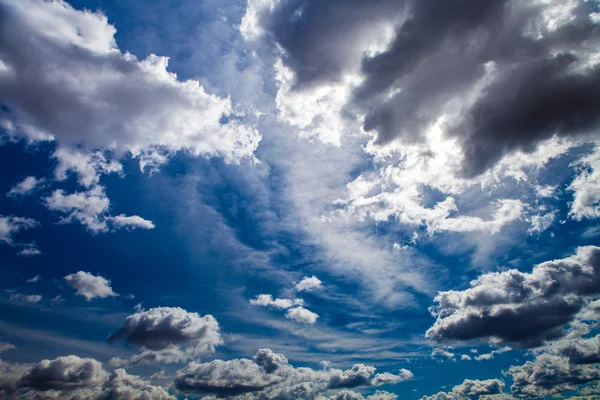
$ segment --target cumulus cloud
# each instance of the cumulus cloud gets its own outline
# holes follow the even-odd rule
[[[108,339],[111,343],[120,340],[141,348],[141,352],[131,357],[130,363],[151,362],[160,362],[169,363],[185,361],[201,354],[214,352],[216,346],[223,344],[218,323],[212,315],[199,316],[199,314],[175,307],[160,307],[147,310],[140,309],[126,318],[123,326],[118,330],[110,335]]]
[[[0,216],[0,243],[4,243],[10,245],[14,245],[13,239],[13,235],[21,231],[26,229],[30,229],[38,226],[38,222],[34,220],[29,218],[9,216],[9,217]]]
[[[80,146],[87,150],[112,150],[118,155],[129,153],[137,156],[149,151],[161,150],[165,152],[184,150],[196,155],[219,156],[231,163],[251,157],[261,138],[256,130],[235,120],[221,118],[233,114],[233,107],[229,98],[221,98],[207,93],[197,81],[179,81],[176,75],[167,71],[168,58],[151,55],[141,61],[131,54],[120,50],[114,38],[116,30],[102,13],[76,10],[64,1],[47,2],[40,0],[15,1],[5,0],[1,4],[2,26],[0,90],[10,111],[3,111],[0,117],[4,126],[13,126],[9,134],[23,136],[31,140],[56,140],[60,145],[72,147]],[[83,185],[92,185],[95,179],[72,164],[64,164],[59,171],[70,169],[77,172]],[[83,171],[90,166],[84,161],[83,166]]]
[[[144,229],[154,229],[155,227],[152,221],[146,220],[136,215],[132,216],[125,216],[124,214],[120,214],[120,215],[112,217],[110,219],[113,225],[117,228],[122,228],[133,229],[137,228]]]
[[[539,346],[547,340],[560,338],[568,333],[566,326],[576,320],[578,313],[582,312],[600,293],[600,248],[594,246],[578,247],[575,255],[562,259],[544,262],[534,267],[531,273],[524,273],[513,269],[498,273],[487,273],[472,281],[469,288],[461,291],[450,291],[440,292],[435,298],[437,305],[432,308],[432,313],[437,319],[433,326],[427,330],[426,336],[438,342],[481,339],[494,343],[515,343],[524,347]]]
[[[461,175],[476,176],[490,168],[506,154],[518,150],[530,152],[542,141],[556,134],[565,136],[586,135],[597,129],[600,121],[595,111],[600,101],[597,89],[600,76],[595,51],[598,41],[598,26],[590,16],[595,10],[593,3],[574,0],[568,2],[550,1],[523,2],[514,0],[492,2],[452,1],[440,6],[435,0],[379,1],[374,2],[346,1],[323,2],[298,0],[283,2],[250,2],[242,24],[242,33],[250,40],[262,39],[280,49],[282,62],[293,79],[293,92],[325,90],[353,75],[359,77],[347,84],[345,104],[331,108],[325,98],[320,105],[324,117],[335,110],[333,118],[341,116],[363,124],[364,131],[373,133],[376,145],[383,147],[392,142],[412,143],[420,141],[432,123],[442,119],[445,136],[454,138],[460,147],[456,156],[462,160]]]
[[[494,359],[495,355],[504,353],[512,350],[510,346],[505,346],[501,348],[496,350],[492,350],[490,353],[486,353],[475,356],[475,360],[480,361],[485,360],[489,360]]]
[[[109,374],[103,367],[101,362],[91,358],[82,358],[74,355],[70,355],[52,360],[42,360],[34,364],[17,364],[0,361],[0,394],[8,395],[12,398],[43,399],[77,399],[100,400],[113,399],[132,400],[136,399],[159,400],[176,400],[163,387],[151,385],[149,381],[145,380],[138,376],[128,374],[124,369],[118,369]]]
[[[79,184],[89,189],[93,186],[98,184],[100,179],[100,174],[117,173],[122,173],[123,169],[121,164],[115,160],[107,161],[105,155],[100,151],[86,153],[76,149],[59,147],[52,155],[58,162],[54,172],[54,176],[56,180],[61,181],[67,179],[68,173],[72,173],[76,174]]]
[[[360,393],[355,392],[350,390],[343,390],[333,395],[328,397],[318,397],[317,400],[380,400],[394,400],[398,399],[398,395],[384,391],[377,391],[373,394],[365,397]]]
[[[321,370],[314,370],[310,368],[297,368],[290,365],[286,357],[282,354],[275,353],[269,349],[259,349],[253,359],[236,359],[225,361],[217,359],[206,363],[192,362],[177,372],[175,380],[175,387],[184,394],[213,394],[219,396],[250,395],[249,399],[269,398],[286,399],[312,399],[327,390],[387,384],[392,384],[413,378],[412,372],[402,369],[397,376],[391,373],[375,374],[375,367],[358,364],[347,370],[328,368]]]
[[[256,305],[275,308],[278,309],[288,309],[295,306],[303,305],[304,303],[302,299],[281,299],[279,298],[273,299],[273,296],[269,294],[258,294],[255,299],[251,299],[250,302],[252,305]]]
[[[39,179],[33,176],[28,176],[22,181],[11,188],[7,195],[11,197],[25,196],[31,193],[44,182],[44,179]]]
[[[285,317],[300,323],[309,324],[311,325],[315,323],[319,316],[319,315],[301,306],[297,306],[287,310]]]
[[[456,356],[456,354],[444,349],[438,348],[434,348],[431,353],[430,356],[433,358],[445,358],[453,360]]]
[[[304,291],[311,291],[322,288],[322,281],[317,278],[317,277],[313,275],[312,277],[304,277],[301,281],[297,283],[295,287],[297,291],[301,292]]]
[[[107,232],[110,225],[115,229],[125,228],[126,229],[154,229],[154,224],[150,221],[146,220],[138,216],[126,216],[122,214],[114,217],[109,216],[108,212],[110,208],[110,201],[106,195],[103,187],[97,185],[86,191],[67,194],[62,190],[55,190],[51,196],[45,198],[45,202],[48,209],[60,212],[68,215],[61,220],[62,223],[69,223],[74,221],[78,221],[90,231],[94,233]]]
[[[44,253],[35,247],[30,245],[30,246],[22,250],[17,253],[18,256],[27,257],[31,257],[41,255]]]
[[[2,353],[12,349],[14,349],[17,347],[12,344],[7,342],[0,342],[0,353]]]
[[[80,271],[79,272],[65,276],[64,279],[70,287],[76,290],[76,294],[85,297],[87,301],[89,301],[95,298],[105,298],[118,296],[112,289],[110,285],[110,281],[103,277],[94,275],[88,272]]]
[[[463,383],[454,387],[450,392],[440,392],[434,395],[422,397],[422,400],[448,400],[479,399],[488,399],[488,400],[505,398],[507,397],[496,397],[496,395],[502,395],[505,385],[502,381],[497,379],[481,380],[473,380],[465,379]]]
[[[593,219],[600,217],[600,149],[596,148],[594,152],[580,160],[577,164],[580,169],[578,174],[572,182],[568,189],[574,192],[574,196],[569,215],[576,220],[587,218]]]

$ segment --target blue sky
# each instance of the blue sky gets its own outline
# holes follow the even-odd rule
[[[231,1],[84,1],[0,0],[0,17],[6,21],[0,41],[0,358],[0,395],[10,398],[89,398],[382,399],[544,398],[559,394],[585,399],[600,394],[598,343],[600,177],[599,124],[598,4],[594,1],[485,2],[451,1],[445,10],[430,2],[376,0],[369,8],[359,1],[265,0]]]

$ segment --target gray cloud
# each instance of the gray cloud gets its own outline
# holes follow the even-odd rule
[[[253,359],[214,360],[206,363],[192,362],[176,373],[175,386],[181,393],[198,394],[212,394],[220,396],[240,396],[245,399],[315,399],[317,395],[327,390],[393,384],[413,378],[413,373],[403,369],[397,376],[391,373],[375,374],[375,367],[358,364],[347,370],[328,368],[317,370],[293,367],[283,354],[274,353],[271,349],[259,349]]]
[[[209,352],[214,352],[215,347],[223,343],[220,333],[219,325],[216,319],[211,315],[200,316],[199,314],[176,307],[159,307],[146,310],[140,310],[126,318],[123,326],[117,331],[110,335],[108,339],[111,343],[121,340],[133,345],[141,347],[141,353],[132,357],[131,361],[135,363],[143,361],[152,362],[175,362],[184,361],[198,354]]]
[[[339,80],[347,73],[360,72],[363,78],[346,107],[347,115],[365,115],[364,129],[377,133],[376,143],[385,144],[395,140],[410,142],[418,141],[428,127],[442,116],[446,116],[444,131],[459,140],[464,154],[462,173],[467,176],[479,175],[497,162],[504,154],[517,150],[532,151],[540,141],[557,135],[583,135],[593,133],[600,124],[597,110],[600,105],[600,68],[592,58],[597,48],[600,28],[589,15],[596,10],[596,2],[570,1],[529,2],[518,0],[454,0],[441,3],[434,0],[330,1],[280,1],[276,7],[262,9],[258,21],[265,37],[283,50],[282,60],[296,74],[295,90]],[[369,31],[388,24],[394,28],[392,39],[384,50],[374,54],[368,53]]]
[[[60,357],[53,360],[43,360],[33,365],[19,380],[18,386],[30,388],[38,390],[51,390],[70,389],[88,386],[102,385],[107,381],[109,377],[106,371],[102,368],[102,363],[90,358],[81,358],[77,356],[71,355],[70,356]]]
[[[515,343],[523,347],[539,346],[547,340],[559,338],[567,334],[565,326],[576,319],[578,313],[600,294],[600,248],[592,246],[578,248],[576,254],[568,258],[545,262],[534,267],[532,273],[523,273],[516,270],[510,270],[499,273],[488,273],[471,282],[471,287],[462,291],[454,291],[440,292],[434,299],[439,304],[431,309],[437,319],[433,326],[427,330],[426,336],[438,342],[461,340],[483,339],[495,344],[504,343]]]
[[[471,399],[487,399],[491,400],[495,398],[511,398],[508,396],[503,395],[505,384],[500,379],[475,380],[465,379],[463,383],[454,387],[450,392],[440,392],[434,395],[422,397],[422,400],[448,400]]]

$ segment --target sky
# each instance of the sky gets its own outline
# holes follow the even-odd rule
[[[175,0],[0,0],[0,399],[54,399],[419,400],[600,399],[600,2],[594,0]]]

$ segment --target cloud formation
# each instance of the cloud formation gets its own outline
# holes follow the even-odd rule
[[[8,217],[0,216],[0,243],[4,243],[10,245],[14,245],[13,235],[23,230],[28,229],[34,228],[38,226],[38,222],[34,220],[29,218],[9,216]]]
[[[27,176],[24,180],[13,186],[7,194],[9,197],[25,196],[31,193],[44,182],[44,179],[39,179],[33,176]]]
[[[168,58],[151,55],[141,61],[131,54],[120,50],[114,38],[116,30],[102,13],[76,10],[64,1],[27,0],[23,1],[4,0],[1,4],[2,27],[0,85],[2,100],[9,107],[0,116],[3,125],[11,135],[23,136],[30,140],[56,140],[60,145],[73,147],[82,146],[88,150],[111,150],[120,155],[130,153],[135,156],[148,152],[186,150],[196,155],[219,156],[231,163],[252,157],[261,136],[252,128],[240,123],[234,118],[227,122],[221,117],[233,114],[233,107],[229,99],[208,94],[197,81],[179,81],[176,75],[167,71]],[[84,185],[92,184],[87,179],[81,179]]]
[[[173,363],[185,361],[200,354],[214,352],[216,346],[223,344],[217,320],[211,315],[200,316],[199,314],[175,307],[159,307],[146,310],[140,309],[134,314],[128,316],[121,328],[108,337],[108,341],[112,343],[120,340],[141,348],[140,353],[131,357],[130,363],[153,362]]]
[[[72,288],[76,290],[76,295],[84,296],[87,301],[90,301],[95,298],[101,298],[114,297],[118,296],[112,289],[110,285],[110,281],[103,277],[94,275],[88,272],[82,271],[78,271],[77,273],[66,275],[64,278],[68,285]]]
[[[296,284],[295,289],[299,292],[305,291],[309,292],[318,289],[322,288],[322,281],[317,278],[317,277],[313,275],[312,277],[304,277],[301,281]]]
[[[476,380],[465,379],[463,383],[453,387],[450,392],[440,392],[431,396],[425,396],[420,400],[452,400],[475,399],[486,399],[490,400],[497,399],[507,399],[511,397],[507,396],[503,397],[502,395],[505,385],[500,379]]]
[[[326,368],[322,370],[315,370],[303,367],[297,368],[289,364],[287,358],[282,354],[275,353],[269,349],[259,349],[253,359],[236,359],[225,361],[217,359],[206,363],[192,362],[177,372],[175,380],[175,387],[183,393],[192,394],[212,394],[220,396],[252,395],[248,399],[276,398],[281,399],[313,399],[326,390],[374,386],[385,384],[393,384],[414,378],[410,371],[402,369],[398,375],[389,373],[375,374],[375,367],[360,364],[354,365],[350,370],[343,370],[332,368]]]
[[[471,340],[480,339],[496,344],[503,343],[514,343],[524,347],[538,346],[549,340],[565,336],[568,332],[566,326],[576,320],[578,313],[585,309],[600,293],[600,248],[594,246],[578,247],[575,255],[562,259],[544,262],[534,267],[531,273],[524,273],[513,269],[498,273],[487,273],[472,281],[469,288],[461,291],[450,291],[440,292],[435,298],[437,305],[432,308],[432,313],[437,319],[433,326],[427,330],[426,336],[438,342]]]
[[[283,310],[288,309],[292,307],[305,304],[302,299],[283,299],[279,298],[273,299],[273,296],[269,294],[258,294],[255,299],[251,299],[250,302],[253,305],[257,305],[261,306],[270,307]]]

